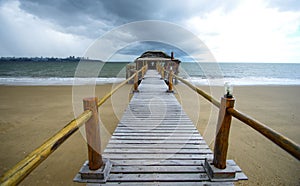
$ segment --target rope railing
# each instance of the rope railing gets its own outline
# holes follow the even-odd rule
[[[92,110],[85,110],[85,111],[78,116],[78,117],[71,121],[64,127],[46,141],[44,143],[29,154],[22,160],[9,170],[1,176],[0,181],[0,186],[9,185],[16,185],[24,179],[40,164],[50,155],[66,140],[73,134],[82,126],[86,123],[92,118],[93,114]],[[115,87],[112,91],[105,95],[102,99],[97,102],[97,107],[99,107],[119,89],[136,76],[143,71],[144,74],[147,69],[146,65],[138,71],[137,71],[130,77]]]
[[[1,186],[8,185],[15,185],[19,183],[27,176],[42,162],[52,153],[67,139],[83,125],[92,115],[92,111],[85,111],[79,116],[75,119],[70,122],[63,128],[53,136],[50,138],[40,146],[33,151],[22,160],[4,174],[0,179]]]
[[[300,161],[300,145],[283,135],[269,127],[265,124],[233,108],[234,102],[234,98],[222,98],[220,102],[204,91],[200,89],[181,77],[176,75],[172,75],[176,78],[196,92],[210,102],[219,109],[219,115],[217,127],[219,130],[216,132],[216,136],[214,152],[214,165],[218,168],[222,168],[222,169],[226,167],[226,160],[228,144],[228,139],[229,131],[231,120],[231,116],[232,116],[251,127],[255,130],[263,135],[271,141],[276,144],[291,155]],[[160,74],[165,74],[166,70],[162,66],[158,65],[157,69]],[[215,157],[219,155],[221,157]]]
[[[186,80],[181,77],[180,77],[176,75],[174,75],[175,77],[176,78],[186,85],[199,94],[214,105],[219,108],[220,108],[220,102],[210,95],[208,94],[204,91],[195,86]]]
[[[130,81],[131,80],[139,76],[137,75],[142,72],[142,77],[143,77],[146,70],[147,70],[147,66],[145,66],[138,71],[134,73],[134,74],[124,81],[116,86],[111,92],[106,95],[100,100],[98,101],[97,106],[99,107],[101,105],[109,98],[120,88]],[[135,80],[134,84],[135,84],[139,83],[137,81],[139,80]]]
[[[279,146],[297,159],[300,160],[300,145],[288,138],[276,131],[259,121],[233,108],[229,108],[228,110],[227,108],[227,112],[237,119],[241,121],[254,129]]]

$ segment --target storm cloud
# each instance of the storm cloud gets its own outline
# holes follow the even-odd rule
[[[225,61],[272,61],[277,59],[291,61],[297,61],[300,57],[299,53],[300,47],[299,43],[300,39],[300,8],[298,1],[274,1],[260,0],[256,1],[246,0],[240,1],[230,0],[226,1],[218,0],[171,0],[84,0],[21,0],[0,0],[0,41],[0,56],[67,56],[71,55],[82,56],[90,45],[97,39],[110,31],[119,27],[136,21],[153,20],[166,21],[181,26],[196,35],[211,49],[218,60]],[[152,49],[173,50],[165,43],[140,41],[142,42],[132,44],[119,52],[124,56],[135,56],[140,54],[141,49]],[[143,31],[135,32],[134,38],[149,34],[154,36],[160,28],[145,26]],[[180,38],[175,32],[170,31],[165,36],[171,38]],[[270,52],[260,52],[265,48],[271,47]],[[120,37],[127,37],[126,33],[120,33]],[[194,46],[187,46],[189,51]]]
[[[207,0],[203,1],[190,0],[187,4],[180,0],[137,0],[110,0],[106,1],[88,0],[55,0],[51,1],[43,0],[39,1],[35,0],[24,0],[20,2],[20,8],[25,11],[41,19],[45,19],[60,26],[60,30],[69,33],[78,34],[93,38],[98,37],[104,32],[120,25],[135,21],[150,20],[161,20],[168,21],[180,24],[194,15],[204,16],[208,12],[209,12],[221,6],[224,11],[229,11],[234,8],[235,4],[225,3],[221,0],[211,2]]]

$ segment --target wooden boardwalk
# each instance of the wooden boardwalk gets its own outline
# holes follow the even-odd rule
[[[120,184],[131,185],[135,184],[139,185],[143,184],[148,185],[203,185],[207,184],[212,185],[232,185],[232,182],[211,182],[203,166],[205,159],[212,160],[213,156],[212,152],[192,122],[185,113],[173,93],[166,93],[167,86],[156,71],[149,70],[139,87],[139,92],[134,94],[129,105],[108,144],[102,156],[108,158],[112,164],[112,167],[106,184]],[[242,179],[244,175],[235,163],[228,161],[237,169],[236,180]]]

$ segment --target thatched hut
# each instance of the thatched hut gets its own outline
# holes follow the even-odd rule
[[[179,65],[181,61],[177,59],[174,58],[174,54],[172,51],[170,56],[162,51],[146,51],[139,57],[135,60],[136,68],[138,70],[144,66],[144,65],[148,64],[148,69],[156,69],[156,64],[158,63],[162,64],[165,68],[167,70],[173,70],[173,71],[176,75],[178,72]]]
[[[148,69],[156,69],[156,64],[159,63],[159,64],[164,66],[164,67],[167,71],[171,70],[175,73],[173,74],[178,74],[179,72],[179,66],[181,62],[180,60],[174,58],[174,54],[175,53],[171,52],[171,55],[169,55],[162,51],[145,51],[141,56],[136,59],[135,58],[134,64],[131,64],[127,65],[127,69],[126,78],[130,77],[135,71],[140,69],[147,64],[148,64]],[[131,83],[133,83],[133,81],[128,82]]]

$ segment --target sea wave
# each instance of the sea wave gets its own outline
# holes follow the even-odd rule
[[[112,83],[119,83],[125,80],[125,78],[67,78],[55,77],[43,78],[23,77],[3,77],[1,78],[0,79],[0,85],[22,86],[54,86],[75,85],[85,85],[96,84],[98,85]]]
[[[112,83],[119,83],[125,80],[125,78],[73,78],[50,77],[46,78],[26,77],[0,77],[0,85],[23,86],[62,86],[66,85],[70,86],[75,85],[98,85]],[[190,82],[196,85],[215,86],[223,86],[225,82],[229,82],[233,85],[238,86],[265,85],[300,85],[300,79],[275,78],[257,77],[233,78],[214,78],[192,77],[185,78]]]
[[[186,79],[196,85],[200,85],[219,86],[223,86],[225,82],[229,82],[233,85],[238,86],[243,86],[262,85],[300,85],[300,79],[277,78],[255,77],[235,78],[212,78],[206,79],[194,77],[190,77]]]

